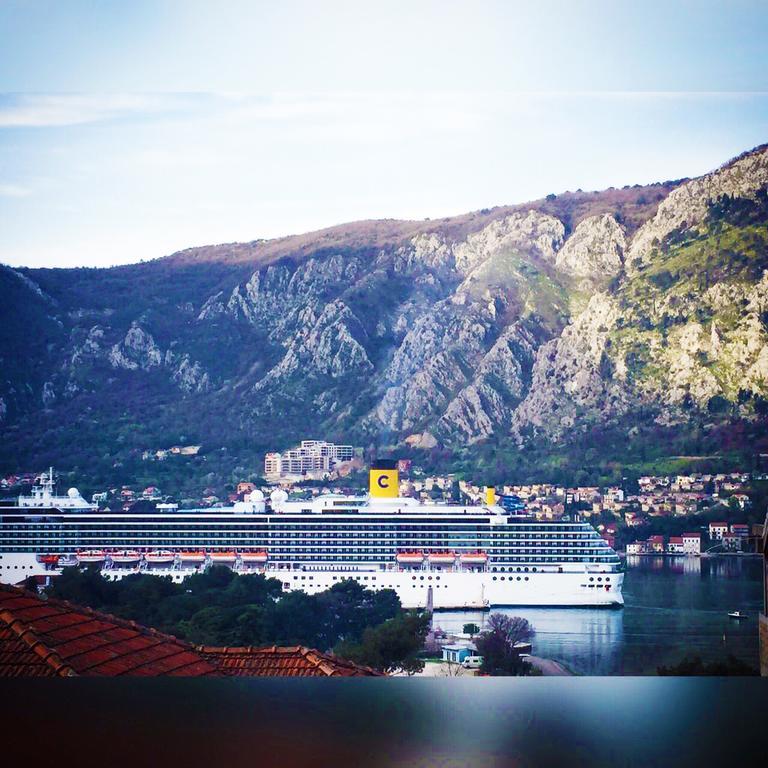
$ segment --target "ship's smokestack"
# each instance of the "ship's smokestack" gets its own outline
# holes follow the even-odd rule
[[[369,475],[369,492],[371,497],[376,498],[397,498],[399,494],[399,474],[397,461],[393,460],[373,460]]]
[[[490,487],[486,487],[485,498],[485,504],[488,506],[492,506],[496,505],[496,496],[494,487],[488,486]]]

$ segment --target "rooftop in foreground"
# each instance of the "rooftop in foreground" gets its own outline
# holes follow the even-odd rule
[[[334,676],[376,676],[379,672],[302,646],[257,648],[253,647],[228,648],[192,645],[172,636],[127,620],[54,598],[45,598],[27,590],[0,584],[0,677],[145,676],[279,676],[283,677]]]
[[[321,677],[343,677],[380,676],[381,674],[373,669],[302,646],[281,647],[277,646],[259,648],[251,647],[233,647],[219,648],[207,646],[198,646],[198,650],[202,656],[210,661],[227,674],[237,676]]]

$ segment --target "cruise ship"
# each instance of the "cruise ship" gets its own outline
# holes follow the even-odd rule
[[[260,491],[229,508],[187,509],[152,513],[104,512],[87,503],[75,488],[63,496],[54,496],[52,471],[42,477],[31,495],[0,509],[0,582],[19,583],[32,575],[43,580],[60,574],[63,566],[98,566],[107,579],[116,580],[134,573],[153,573],[179,581],[216,563],[243,573],[263,573],[280,581],[284,591],[318,592],[349,578],[370,589],[395,589],[404,607],[444,609],[537,606],[621,607],[623,574],[618,556],[589,524],[574,517],[557,521],[537,521],[522,508],[510,511],[499,504],[493,489],[487,489],[484,505],[427,504],[400,495],[397,462],[375,462],[369,474],[369,494],[360,496],[322,495],[308,501],[291,501],[283,490],[274,491],[267,502]]]

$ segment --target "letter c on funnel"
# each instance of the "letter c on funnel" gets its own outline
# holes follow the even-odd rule
[[[387,475],[380,475],[377,479],[377,483],[379,487],[384,489],[389,487],[389,479]]]

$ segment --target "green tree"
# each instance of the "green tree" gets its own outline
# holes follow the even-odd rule
[[[394,590],[369,591],[353,580],[342,581],[328,590],[312,595],[299,591],[284,594],[280,581],[261,575],[237,575],[226,567],[218,566],[188,577],[179,585],[169,579],[147,574],[135,574],[116,582],[107,581],[96,569],[67,568],[49,589],[49,594],[118,615],[198,643],[214,645],[305,645],[325,651],[342,641],[358,644],[367,628],[375,627],[402,614],[400,602]]]
[[[60,576],[52,580],[52,584],[48,589],[48,595],[68,600],[74,603],[95,608],[107,608],[116,604],[117,594],[116,584],[109,582],[101,576],[99,569],[94,566],[88,566],[84,568],[64,568]]]
[[[480,632],[480,629],[478,625],[474,623],[467,623],[463,625],[463,633],[468,634],[472,637]]]
[[[404,672],[409,675],[422,671],[424,667],[424,661],[417,655],[422,651],[431,620],[430,613],[418,613],[408,611],[401,614],[375,627],[370,627],[366,629],[359,644],[342,643],[337,646],[336,653],[340,656],[371,667],[383,672]]]
[[[514,647],[517,643],[530,640],[534,634],[534,630],[526,619],[519,617],[512,617],[498,613],[491,615],[488,621],[488,629],[475,638],[475,643],[479,655],[483,657],[481,671],[492,676],[526,675],[531,672],[531,665],[521,659],[519,650]]]

